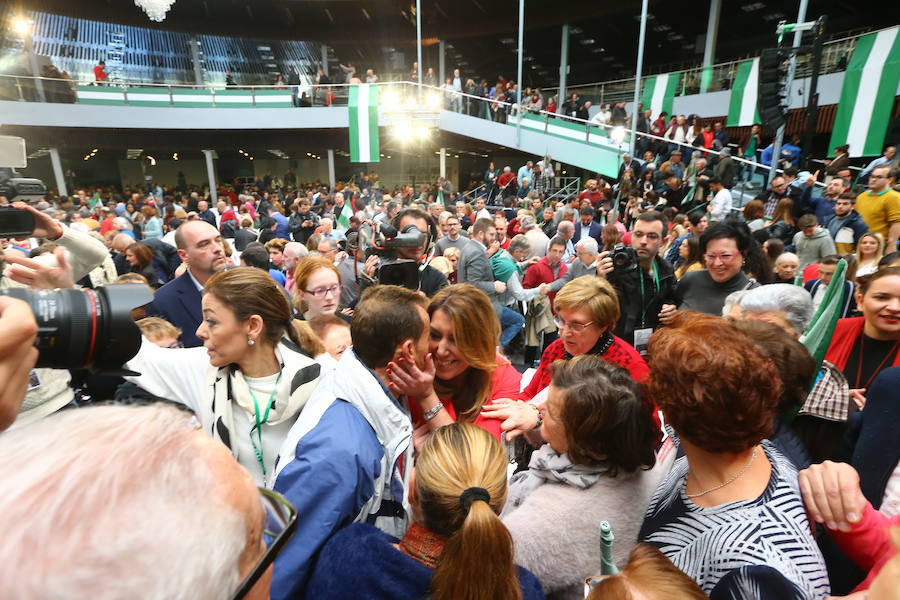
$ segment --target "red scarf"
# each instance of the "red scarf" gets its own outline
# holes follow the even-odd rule
[[[420,524],[413,522],[399,543],[399,549],[415,560],[432,569],[436,568],[447,539],[430,531]]]

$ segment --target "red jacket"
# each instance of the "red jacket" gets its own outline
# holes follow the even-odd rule
[[[635,381],[643,383],[650,372],[649,367],[639,353],[629,344],[617,336],[613,336],[613,342],[609,349],[600,357],[609,362],[627,369]],[[528,385],[517,397],[522,400],[529,400],[550,384],[552,378],[549,367],[555,360],[567,358],[562,339],[557,339],[547,347],[543,353],[538,367]],[[661,423],[656,405],[648,400],[648,406],[658,434],[661,430]]]
[[[867,502],[862,519],[854,525],[849,533],[838,530],[829,530],[829,533],[843,552],[858,566],[868,572],[867,578],[852,591],[859,591],[868,589],[875,577],[887,561],[898,552],[890,541],[888,533],[889,528],[893,526],[900,526],[900,515],[889,518],[872,507],[871,503]]]
[[[525,272],[522,284],[524,289],[529,289],[537,287],[543,283],[551,283],[557,279],[565,275],[567,271],[567,265],[561,261],[557,276],[554,276],[552,267],[550,265],[548,257],[544,256],[536,263],[530,266]],[[547,295],[552,308],[556,293],[552,292]]]
[[[828,349],[824,358],[832,363],[842,371],[844,371],[848,359],[856,341],[863,332],[865,321],[865,317],[852,317],[838,320]],[[898,352],[891,366],[900,366],[900,352]]]
[[[504,187],[512,181],[516,180],[516,174],[511,172],[504,172],[497,178],[497,183],[500,187]]]
[[[498,355],[497,360],[498,367],[493,374],[491,383],[492,387],[490,397],[486,404],[490,404],[501,398],[518,399],[521,381],[521,374],[508,362]],[[472,423],[489,432],[500,441],[502,419],[488,418],[480,414]],[[410,402],[410,409],[411,418],[414,428],[425,423],[421,409],[416,402]],[[456,411],[450,398],[441,398],[444,408],[455,422],[457,418]]]
[[[101,82],[107,80],[107,74],[104,69],[104,67],[100,65],[93,66],[93,70],[95,77],[95,81]]]

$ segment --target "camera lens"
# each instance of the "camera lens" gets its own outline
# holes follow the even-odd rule
[[[113,375],[125,373],[121,366],[136,355],[141,343],[141,334],[131,317],[131,311],[152,301],[153,295],[149,287],[143,284],[121,284],[95,289],[33,290],[14,288],[0,291],[1,294],[20,299],[28,303],[38,324],[36,346],[39,350],[38,367],[65,369],[89,369],[95,372]]]

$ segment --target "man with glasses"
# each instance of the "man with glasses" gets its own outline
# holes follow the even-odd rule
[[[896,251],[896,244],[900,234],[900,193],[892,188],[894,181],[891,175],[891,169],[887,166],[880,166],[873,169],[868,182],[869,190],[858,195],[856,203],[856,209],[868,226],[869,231],[881,234],[886,241],[885,254]]]
[[[636,264],[624,264],[616,267],[610,252],[600,254],[598,273],[605,276],[617,291],[620,308],[620,316],[614,330],[615,334],[634,346],[640,352],[644,352],[650,336],[660,325],[659,316],[663,306],[674,302],[676,281],[673,267],[659,255],[659,251],[668,241],[668,230],[666,218],[660,211],[650,211],[641,214],[635,222],[631,240],[631,247],[637,260]]]
[[[783,176],[776,176],[771,183],[771,187],[755,198],[762,201],[764,205],[764,215],[767,219],[771,219],[774,215],[775,209],[778,204],[783,198],[788,197],[788,184]]]
[[[467,243],[467,237],[462,235],[460,221],[456,215],[450,215],[445,218],[446,230],[445,235],[438,240],[435,245],[435,256],[442,256],[445,250],[451,247],[457,248],[461,250]]]
[[[252,478],[224,445],[202,433],[194,415],[174,406],[159,403],[139,406],[105,405],[59,412],[24,428],[0,436],[0,459],[17,467],[0,479],[0,517],[4,534],[0,540],[0,598],[43,597],[92,598],[107,596],[114,587],[118,596],[138,598],[268,598],[272,560],[292,535],[297,516],[292,506],[276,493],[255,488]]]

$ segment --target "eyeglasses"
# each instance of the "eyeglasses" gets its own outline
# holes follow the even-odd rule
[[[262,505],[266,513],[266,524],[264,534],[264,538],[267,544],[266,551],[232,596],[232,600],[240,600],[246,596],[270,566],[292,536],[296,528],[297,520],[297,512],[293,505],[277,492],[261,488],[257,488]]]
[[[330,294],[334,295],[338,294],[341,288],[340,285],[335,285],[325,288],[318,288],[314,290],[303,290],[311,295],[316,298],[323,298]]]
[[[571,330],[576,333],[581,333],[593,324],[594,322],[592,321],[584,324],[576,322],[568,322],[557,316],[554,320],[556,324],[559,329],[567,328]]]
[[[737,254],[722,254],[716,255],[706,253],[708,254],[704,254],[704,258],[707,262],[711,263],[715,263],[716,261],[720,261],[723,263],[728,263],[732,261]]]

